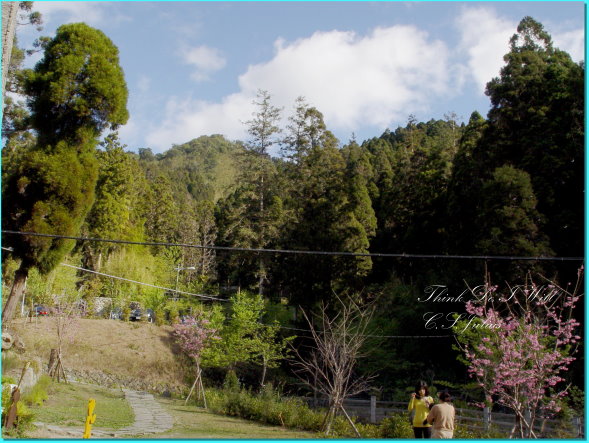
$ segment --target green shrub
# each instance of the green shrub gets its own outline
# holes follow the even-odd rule
[[[320,432],[326,412],[326,410],[312,410],[301,398],[283,397],[269,384],[257,395],[239,388],[238,380],[233,371],[228,371],[223,389],[209,388],[206,393],[208,407],[211,412],[256,421],[261,423],[314,432]],[[396,414],[384,419],[380,425],[354,423],[363,438],[385,438],[408,439],[413,438],[412,428],[405,414]],[[344,416],[337,416],[332,425],[330,438],[355,438],[356,436],[350,424]]]
[[[16,384],[16,379],[15,381],[14,377],[8,376],[2,376],[2,382],[1,380],[2,385],[7,384]]]
[[[215,389],[207,389],[206,394],[208,407],[212,412],[252,420],[271,425],[284,426],[284,427],[317,432],[320,428],[323,420],[323,413],[311,410],[302,400],[294,398],[283,398],[269,386],[256,396],[246,390],[233,388],[238,379],[229,373],[223,390]]]
[[[7,410],[10,402],[11,396],[11,390],[9,384],[15,384],[12,379],[11,377],[2,377],[2,398],[1,402],[3,414]],[[11,380],[9,381],[4,381],[6,380]]]
[[[385,438],[408,439],[413,438],[413,434],[411,425],[408,420],[406,414],[393,414],[382,421],[380,425],[381,437]]]
[[[165,322],[165,312],[163,308],[161,307],[157,307],[159,308],[154,309],[155,323],[157,326],[161,326],[166,323]]]
[[[9,430],[2,428],[2,436],[10,438],[21,438],[25,437],[26,432],[32,429],[34,416],[30,409],[25,404],[22,400],[17,403],[17,418],[15,422],[15,427]],[[9,377],[2,377],[2,409],[3,413],[2,418],[2,423],[4,420],[4,413],[7,413],[10,407],[11,397],[11,390],[5,380],[14,381]]]
[[[166,308],[168,315],[169,321],[172,325],[178,322],[179,315],[179,310],[175,302],[174,304],[168,305]]]
[[[36,405],[41,406],[44,401],[48,399],[48,395],[47,390],[51,382],[51,378],[47,375],[42,375],[38,381],[33,387],[30,392],[23,396],[22,400],[29,406]]]
[[[229,370],[226,375],[225,378],[223,385],[223,388],[228,391],[239,391],[240,389],[240,384],[237,376],[234,370]]]
[[[364,438],[377,439],[381,438],[381,430],[380,426],[372,424],[367,424],[357,423],[355,424],[363,439]]]
[[[3,351],[1,356],[2,366],[2,371],[8,371],[22,367],[22,363],[18,356],[12,351]]]

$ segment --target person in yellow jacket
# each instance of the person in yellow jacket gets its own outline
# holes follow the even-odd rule
[[[415,388],[415,392],[411,394],[410,401],[408,407],[409,412],[414,411],[412,423],[415,438],[431,438],[431,424],[427,423],[423,424],[427,417],[434,402],[433,398],[429,394],[428,388],[426,382],[420,381]]]

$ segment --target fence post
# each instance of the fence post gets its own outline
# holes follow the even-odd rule
[[[491,412],[489,407],[484,407],[483,410],[483,422],[484,430],[485,432],[489,431],[491,419],[491,415],[490,417]]]
[[[372,395],[370,397],[370,422],[374,424],[377,422],[376,419],[376,396]]]
[[[580,417],[573,417],[572,419],[572,423],[576,433],[577,433],[577,438],[583,438],[583,430],[582,426],[581,419]]]

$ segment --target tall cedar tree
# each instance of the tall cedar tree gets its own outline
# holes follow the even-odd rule
[[[584,213],[584,66],[573,62],[567,53],[553,47],[550,35],[544,29],[542,25],[530,17],[524,17],[510,41],[510,52],[504,57],[506,64],[501,70],[500,77],[488,82],[486,93],[490,98],[492,106],[488,116],[489,129],[485,142],[487,151],[493,152],[489,172],[504,164],[509,164],[530,174],[533,190],[538,200],[537,210],[546,217],[545,233],[550,237],[550,247],[559,255],[583,255]]]
[[[61,26],[52,40],[48,43],[42,60],[26,74],[25,88],[29,108],[31,112],[31,125],[38,137],[36,146],[25,154],[14,174],[9,179],[3,194],[2,211],[2,229],[72,236],[78,234],[83,221],[93,202],[97,176],[97,165],[95,154],[97,139],[103,129],[127,123],[128,115],[126,104],[128,95],[123,72],[119,64],[117,47],[100,31],[82,23]],[[70,240],[15,235],[9,238],[15,256],[22,261],[16,272],[12,289],[2,313],[3,327],[12,319],[16,305],[22,294],[29,270],[34,266],[44,273],[51,271],[75,244]]]
[[[256,107],[252,120],[245,122],[248,129],[249,139],[243,152],[237,189],[220,205],[221,209],[219,213],[221,238],[230,245],[249,248],[266,248],[278,235],[278,227],[282,211],[282,202],[275,191],[276,168],[268,150],[277,142],[277,134],[281,131],[277,125],[280,118],[280,110],[271,104],[271,96],[267,91],[259,90],[257,98],[253,103]],[[242,262],[246,271],[245,279],[250,283],[251,273],[255,274],[259,294],[263,294],[265,285],[268,281],[267,263],[264,255],[260,254],[257,258],[256,271],[251,271],[254,266],[251,255]]]
[[[375,222],[365,181],[359,175],[362,169],[369,169],[354,143],[344,150],[338,148],[338,141],[326,127],[322,113],[315,108],[307,106],[303,99],[298,99],[287,135],[283,143],[285,152],[292,161],[288,170],[292,181],[298,186],[292,186],[284,207],[292,215],[284,237],[285,246],[289,249],[361,252],[368,252],[369,242],[375,228]],[[369,257],[301,256],[283,256],[280,272],[287,292],[293,302],[308,307],[320,300],[330,300],[334,290],[348,288],[357,284],[369,273],[372,263]],[[311,269],[313,279],[308,278]]]

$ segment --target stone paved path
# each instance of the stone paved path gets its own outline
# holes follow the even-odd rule
[[[132,436],[142,436],[164,432],[172,428],[173,424],[173,418],[157,403],[152,395],[146,392],[140,392],[127,389],[123,389],[125,396],[134,412],[135,418],[135,422],[131,425],[122,429],[114,430],[99,428],[92,428],[92,438],[124,438]],[[83,434],[83,427],[77,428],[49,425],[42,423],[35,423],[38,427],[43,427],[50,432],[63,435],[67,435],[70,438],[81,438]]]

